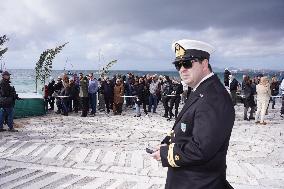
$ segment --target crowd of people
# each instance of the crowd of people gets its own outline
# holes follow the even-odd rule
[[[243,79],[241,83],[237,81],[233,74],[227,69],[225,69],[224,76],[224,84],[230,92],[232,100],[234,105],[238,102],[238,96],[240,100],[244,105],[244,120],[250,121],[254,119],[256,124],[266,125],[267,123],[264,119],[265,115],[268,114],[268,108],[271,101],[271,108],[275,110],[275,102],[276,98],[282,98],[282,106],[280,112],[280,116],[284,118],[284,78],[278,80],[277,76],[272,76],[270,80],[268,76],[261,74],[251,78],[247,75],[243,75]]]
[[[54,106],[56,105],[57,109],[56,113],[68,116],[68,112],[73,112],[78,113],[79,109],[82,112],[81,117],[91,116],[95,116],[97,111],[104,111],[108,114],[121,115],[124,102],[126,107],[135,109],[135,117],[140,117],[142,108],[145,115],[147,116],[149,112],[156,113],[157,106],[160,102],[163,105],[164,111],[163,117],[169,119],[177,118],[180,102],[184,103],[186,100],[191,90],[188,86],[177,79],[166,76],[151,75],[149,74],[142,76],[136,76],[130,72],[126,75],[115,75],[111,78],[102,76],[98,79],[94,77],[93,73],[86,75],[80,72],[78,77],[77,74],[70,75],[64,74],[58,77],[56,82],[53,78],[50,78],[50,82],[45,86],[44,90],[45,108],[51,110],[55,110]]]
[[[177,117],[180,103],[184,103],[191,91],[190,87],[180,80],[166,76],[151,75],[137,76],[131,73],[124,75],[115,75],[111,78],[106,76],[96,79],[92,73],[84,76],[81,72],[78,77],[77,74],[70,75],[64,74],[58,77],[56,82],[51,78],[49,83],[45,87],[45,95],[46,109],[50,106],[49,110],[54,110],[55,103],[57,107],[56,113],[68,116],[68,113],[73,111],[77,113],[81,109],[81,117],[91,116],[95,116],[97,111],[104,111],[108,114],[121,115],[124,103],[126,107],[135,108],[135,117],[141,117],[141,108],[146,116],[149,112],[156,113],[157,107],[159,103],[163,106],[164,112],[163,116],[169,120]],[[276,76],[273,76],[270,81],[268,77],[261,74],[252,78],[247,75],[243,75],[243,79],[240,83],[231,72],[226,69],[224,73],[224,84],[231,96],[234,106],[239,102],[244,103],[244,120],[255,120],[256,123],[266,125],[264,118],[267,113],[269,104],[272,104],[271,108],[275,109],[275,99],[281,97],[284,90],[284,84],[283,80],[278,80]],[[284,105],[282,105],[280,116],[283,117],[284,113]]]
[[[141,117],[141,108],[147,117],[149,112],[157,113],[157,107],[160,103],[163,107],[163,117],[169,120],[177,118],[180,104],[185,102],[189,95],[192,89],[181,80],[167,76],[150,75],[136,76],[132,73],[125,75],[115,75],[111,78],[106,76],[96,79],[92,73],[85,75],[79,73],[70,75],[64,74],[58,77],[56,81],[52,78],[44,88],[45,109],[50,111],[57,110],[56,113],[68,116],[68,113],[73,112],[77,113],[80,111],[82,117],[95,116],[97,111],[103,111],[108,114],[121,115],[123,108],[123,104],[130,109],[135,109],[135,117]],[[226,69],[224,73],[224,84],[231,96],[234,105],[240,103],[244,103],[244,120],[254,120],[256,124],[266,125],[265,116],[268,112],[268,107],[271,103],[271,109],[275,109],[275,100],[282,97],[282,105],[279,116],[284,117],[284,79],[279,80],[275,75],[271,79],[261,74],[252,78],[244,74],[242,82],[239,82],[230,71]],[[1,92],[0,107],[1,105],[0,118],[0,131],[6,131],[3,128],[3,123],[7,123],[10,131],[18,131],[13,128],[13,113],[12,109],[15,103],[18,98],[14,87],[10,86],[10,73],[6,71],[2,73],[2,79],[0,84]]]

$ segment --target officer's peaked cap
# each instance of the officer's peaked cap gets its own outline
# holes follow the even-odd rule
[[[193,40],[184,39],[176,41],[172,45],[172,49],[176,54],[176,58],[182,59],[191,58],[199,58],[208,59],[209,61],[210,55],[214,50],[214,47],[211,45],[207,43],[201,41]]]

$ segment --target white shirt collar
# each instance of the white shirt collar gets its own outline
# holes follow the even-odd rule
[[[193,87],[192,91],[195,91],[202,82],[207,79],[213,76],[214,74],[212,71],[211,73],[207,75],[194,87]]]

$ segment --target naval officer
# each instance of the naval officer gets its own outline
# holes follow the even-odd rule
[[[209,44],[199,41],[185,39],[174,42],[172,47],[175,52],[176,57],[173,63],[183,81],[192,88],[192,92],[178,116],[172,129],[162,142],[162,143],[152,155],[154,159],[161,161],[163,166],[168,168],[166,183],[165,189],[223,189],[231,187],[226,180],[226,156],[229,144],[232,128],[234,124],[235,114],[231,98],[223,85],[218,78],[213,72],[209,62],[210,56],[214,48]]]

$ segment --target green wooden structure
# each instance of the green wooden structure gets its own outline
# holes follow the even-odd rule
[[[46,114],[46,112],[44,104],[44,100],[42,96],[42,95],[31,93],[25,93],[21,94],[20,92],[19,97],[23,99],[21,100],[17,100],[15,106],[14,111],[15,109],[15,113],[14,117],[17,118],[19,118],[35,116],[41,116]]]

